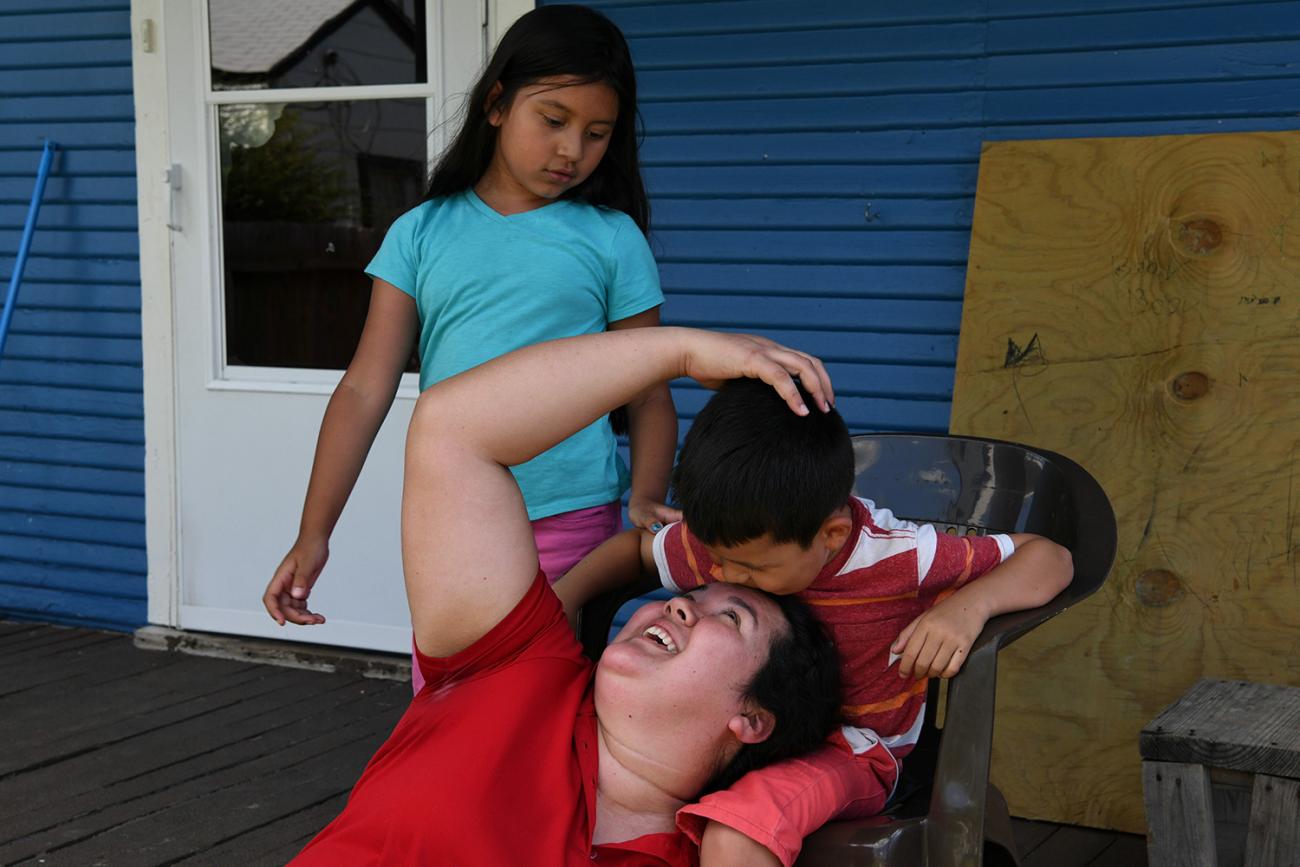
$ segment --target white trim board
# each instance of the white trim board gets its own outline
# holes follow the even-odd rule
[[[136,123],[136,159],[140,255],[142,364],[145,441],[145,502],[147,562],[147,618],[152,623],[172,625],[179,624],[178,597],[179,580],[176,499],[175,376],[173,343],[172,268],[169,222],[170,196],[164,173],[169,159],[167,79],[162,0],[131,0],[133,88]]]

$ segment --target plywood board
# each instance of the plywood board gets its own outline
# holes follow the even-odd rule
[[[996,143],[983,148],[951,421],[952,432],[1018,440],[1064,453],[1094,472],[1112,499],[1120,525],[1117,569],[1097,596],[1030,634],[1002,655],[993,773],[1016,815],[1140,832],[1144,824],[1137,735],[1144,725],[1202,676],[1300,685],[1300,582],[1297,578],[1300,426],[1300,132]]]

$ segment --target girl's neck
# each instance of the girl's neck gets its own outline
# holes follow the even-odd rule
[[[551,204],[558,200],[545,199],[531,193],[525,189],[502,178],[494,173],[492,165],[473,187],[473,192],[490,208],[502,216],[506,216],[533,211]]]

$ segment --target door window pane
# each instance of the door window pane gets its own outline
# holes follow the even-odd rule
[[[425,181],[425,102],[421,98],[291,104],[236,104],[219,106],[226,360],[230,365],[338,369],[347,367],[364,324],[371,280],[362,273],[393,219],[419,202]]]
[[[352,0],[209,0],[213,90],[424,83],[426,79],[425,0],[378,0],[369,3]]]

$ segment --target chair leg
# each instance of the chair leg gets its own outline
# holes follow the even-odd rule
[[[990,783],[987,788],[984,834],[985,840],[984,867],[1019,867],[1020,863],[1007,803],[1000,791]]]
[[[977,641],[962,670],[949,682],[947,711],[925,830],[928,863],[934,867],[979,867],[982,861],[988,779],[993,727],[997,661],[997,645],[991,642],[980,645]]]

